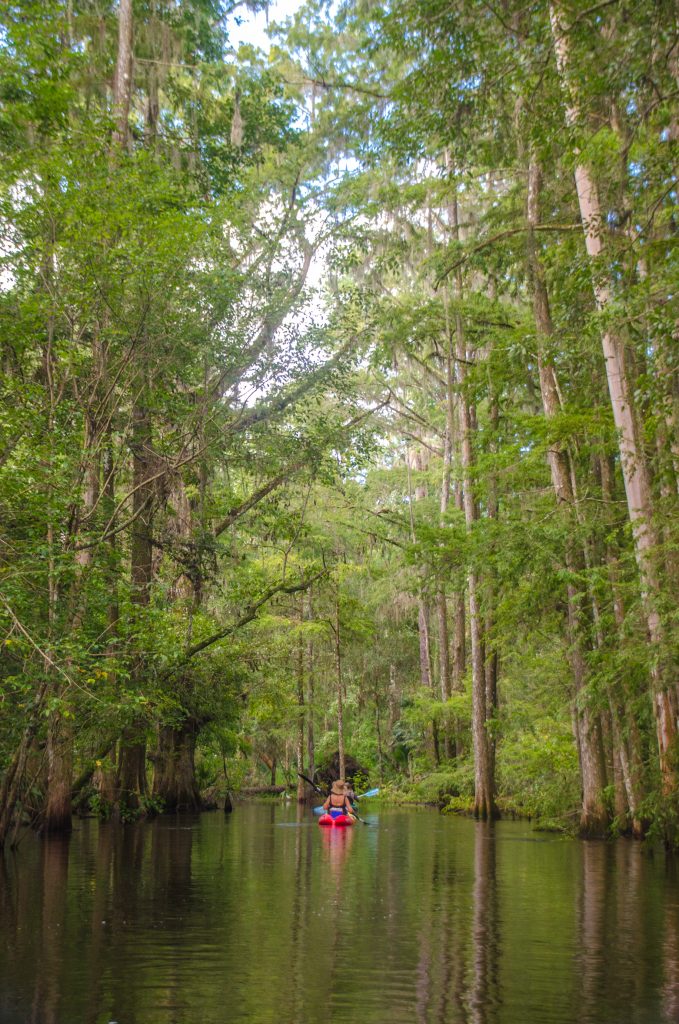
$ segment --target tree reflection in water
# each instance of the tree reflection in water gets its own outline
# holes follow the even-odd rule
[[[41,846],[42,880],[42,906],[40,955],[41,969],[37,974],[30,1020],[31,1024],[61,1024],[60,1003],[65,948],[64,931],[67,925],[66,910],[70,836],[44,837]]]
[[[7,853],[0,876],[0,1021],[4,1024],[169,1024],[270,1024],[328,1020],[369,1024],[603,1024],[675,1024],[679,1019],[679,883],[674,866],[633,842],[578,842],[537,834],[521,823],[488,824],[445,818],[429,811],[379,810],[379,823],[346,830],[320,830],[304,807],[242,806],[230,819],[169,817],[142,826],[81,824],[69,840],[28,838],[18,854]]]
[[[477,1024],[486,1024],[496,1018],[495,1013],[500,1003],[498,969],[500,943],[498,901],[496,871],[496,831],[493,823],[477,822],[475,826],[472,940],[472,972],[470,988],[470,1009],[469,1020]]]

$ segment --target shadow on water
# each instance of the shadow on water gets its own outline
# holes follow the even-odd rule
[[[147,825],[119,827],[86,822],[69,839],[31,839],[0,861],[0,1021],[4,1024],[213,1024],[328,1022],[459,1024],[668,1024],[679,1020],[679,881],[675,864],[647,855],[636,843],[583,843],[537,838],[522,824],[489,825],[408,810],[383,810],[374,828],[319,829],[305,806],[241,805],[234,816],[168,817]]]

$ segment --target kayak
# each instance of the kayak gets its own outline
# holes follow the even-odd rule
[[[320,826],[345,827],[354,825],[356,820],[354,817],[343,813],[334,816],[325,812],[324,814],[319,817],[318,823]]]

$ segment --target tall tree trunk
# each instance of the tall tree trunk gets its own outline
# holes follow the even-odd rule
[[[495,816],[494,795],[494,782],[491,772],[491,760],[487,722],[487,703],[482,615],[480,607],[479,582],[475,568],[470,568],[467,578],[470,624],[472,671],[472,735],[474,754],[475,788],[474,811],[476,816],[486,818]],[[478,510],[473,491],[473,475],[474,459],[472,443],[472,419],[469,400],[464,390],[468,354],[465,345],[461,318],[458,314],[458,344],[457,353],[461,391],[460,409],[462,462],[465,518],[467,529],[470,533],[478,516]]]
[[[605,835],[610,822],[602,794],[606,784],[601,737],[597,715],[579,699],[586,682],[586,663],[583,651],[582,600],[574,582],[580,566],[575,544],[570,540],[566,542],[565,559],[569,575],[567,586],[567,612],[569,655],[574,685],[574,703],[582,787],[580,830],[583,835]],[[536,327],[540,387],[545,418],[552,419],[560,412],[557,386],[547,349],[553,330],[549,301],[542,265],[538,255],[534,229],[539,222],[539,202],[541,179],[539,166],[534,156],[530,159],[527,207],[529,277]],[[550,471],[557,502],[567,517],[574,521],[574,502],[568,453],[554,443],[549,450]],[[569,534],[574,536],[575,530],[570,528]]]
[[[467,661],[466,640],[466,618],[465,597],[464,590],[454,592],[452,596],[453,622],[452,665],[452,687],[455,692],[462,692],[464,688],[464,679]],[[455,505],[458,512],[464,513],[464,502],[462,482],[458,481],[455,486],[454,491]]]
[[[96,334],[92,343],[92,387],[84,418],[83,457],[82,470],[84,481],[82,500],[74,515],[73,541],[76,545],[75,559],[76,571],[73,588],[71,631],[76,636],[81,629],[86,616],[86,592],[87,576],[94,560],[94,548],[87,545],[88,533],[92,528],[92,518],[99,502],[101,481],[100,424],[94,411],[100,407],[104,374],[104,355],[100,339]],[[48,722],[47,743],[48,776],[43,826],[47,833],[70,831],[72,820],[71,795],[74,754],[73,720],[67,707],[65,713],[61,710],[52,711]]]
[[[422,687],[430,689],[432,684],[431,667],[430,633],[429,626],[429,608],[424,597],[421,593],[418,599],[418,624],[419,646],[420,681]]]
[[[467,574],[471,645],[472,673],[472,738],[474,754],[474,772],[475,780],[474,813],[476,817],[491,818],[497,816],[489,736],[487,726],[488,715],[482,614],[480,604],[480,587],[476,569],[472,565]],[[459,386],[459,415],[461,460],[463,480],[463,503],[467,530],[470,534],[479,515],[474,493],[474,454],[472,440],[475,418],[466,386],[468,354],[462,318],[458,308],[463,296],[462,278],[458,269],[454,278],[455,297],[458,307],[455,316],[457,375]],[[457,200],[449,208],[450,224],[454,238],[459,238]]]
[[[633,713],[624,714],[624,706],[631,706],[634,694],[630,680],[623,679],[621,693],[610,695],[612,728],[628,804],[632,832],[635,837],[642,838],[648,824],[641,819],[640,808],[644,799],[644,766],[638,727]],[[616,569],[616,555],[609,538],[605,554],[615,624],[619,637],[624,635],[625,612]],[[615,499],[613,467],[608,457],[602,456],[599,460],[602,494],[606,507],[611,508]]]
[[[305,708],[305,691],[304,668],[305,652],[304,637],[300,630],[297,646],[297,747],[296,751],[297,771],[297,800],[300,804],[307,800],[307,785],[299,774],[304,772]],[[300,600],[299,618],[301,627],[304,620],[304,600],[303,595]]]
[[[659,612],[661,593],[660,577],[655,558],[659,548],[659,540],[654,522],[654,512],[649,470],[633,406],[632,392],[625,368],[623,340],[610,328],[605,328],[601,334],[603,352],[614,420],[617,432],[629,516],[632,528],[636,558],[639,570],[646,622],[650,639],[657,653],[652,663],[654,710],[663,790],[666,795],[676,790],[676,770],[674,761],[677,733],[677,681],[667,651],[665,632]],[[579,159],[576,151],[575,181],[587,252],[592,262],[592,282],[596,306],[603,314],[612,306],[613,298],[610,275],[600,268],[605,255],[603,234],[604,224],[597,185],[589,166]],[[560,4],[550,3],[550,16],[557,66],[566,102],[566,118],[569,126],[576,127],[581,120],[577,95],[570,71],[570,44]]]
[[[418,595],[418,622],[420,683],[423,688],[431,689],[432,685],[430,633],[429,622],[429,607],[421,586]],[[413,501],[417,502],[427,496],[427,489],[426,484],[419,483],[413,491],[411,480],[411,470],[422,472],[425,467],[422,453],[412,449],[407,452],[406,459],[408,478],[409,504],[411,538],[414,544],[416,537],[413,506]]]
[[[306,705],[307,709],[307,758],[309,778],[314,780],[315,770],[314,712],[314,687],[315,681],[314,648],[313,641],[310,637],[307,643],[307,669],[306,673],[307,689]],[[308,594],[307,614],[310,621],[312,618],[312,599],[310,587]]]
[[[388,722],[389,731],[393,732],[394,727],[399,717],[399,697],[397,685],[397,680],[396,665],[390,661],[389,670],[389,679],[388,702],[389,715]]]
[[[338,585],[335,608],[335,630],[334,628],[337,695],[338,707],[337,717],[338,737],[339,771],[341,780],[345,778],[345,761],[344,728],[343,696],[342,675],[341,644],[339,590],[339,583]]]
[[[113,85],[113,113],[115,126],[113,136],[114,147],[124,148],[127,144],[128,132],[128,120],[131,100],[132,78],[133,15],[132,0],[120,0],[118,15],[118,50]]]
[[[446,421],[440,504],[440,525],[443,530],[450,499],[452,454],[454,429],[454,417],[453,398],[454,382],[453,359],[453,340],[449,325],[446,325],[445,340]],[[450,645],[446,588],[441,584],[438,589],[436,597],[437,607],[439,652],[439,678],[441,701],[445,702],[451,697],[451,680]],[[444,722],[444,753],[448,759],[451,755],[451,739],[449,726]]]
[[[133,522],[131,530],[131,563],[132,601],[141,617],[149,604],[152,579],[152,514],[153,506],[151,486],[148,482],[152,474],[152,452],[151,417],[142,400],[134,407],[132,444],[133,466]],[[145,767],[146,747],[145,722],[138,720],[125,729],[121,738],[119,757],[119,789],[121,805],[128,810],[138,810],[147,791],[147,783]],[[142,651],[136,650],[133,655],[132,681],[138,689],[143,685],[145,661]]]
[[[484,626],[485,675],[486,683],[486,713],[488,721],[495,717],[498,701],[498,682],[499,660],[498,653],[493,641],[494,612],[496,599],[495,543],[491,539],[490,546],[491,564],[486,573],[485,590],[487,611]],[[499,507],[497,473],[492,467],[487,476],[487,498],[488,518],[495,521],[498,517]],[[499,426],[499,407],[497,399],[491,388],[489,416],[491,435],[489,449],[491,453],[497,453],[497,437]],[[489,748],[491,778],[495,777],[496,742],[494,732],[489,732],[488,740]]]
[[[374,697],[375,703],[375,719],[377,746],[378,764],[378,778],[381,784],[383,781],[383,749],[382,730],[380,710],[379,699],[379,694],[376,690]]]

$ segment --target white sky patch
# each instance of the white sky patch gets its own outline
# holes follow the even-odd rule
[[[271,42],[267,33],[268,25],[277,22],[281,22],[295,14],[303,0],[277,0],[269,4],[268,11],[252,12],[243,4],[232,16],[227,19],[227,26],[230,44],[236,49],[241,45],[251,45],[260,49],[266,53],[270,50]]]

